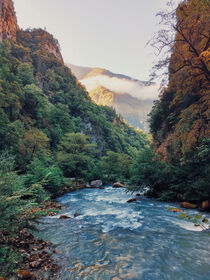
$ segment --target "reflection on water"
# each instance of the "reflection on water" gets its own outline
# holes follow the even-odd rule
[[[57,200],[64,205],[63,213],[73,218],[75,211],[82,214],[76,218],[65,220],[58,219],[60,216],[43,218],[39,226],[40,230],[40,235],[44,238],[53,242],[62,253],[61,255],[54,255],[58,263],[62,266],[60,274],[60,279],[65,280],[125,280],[210,280],[210,234],[202,232],[190,222],[179,219],[176,214],[166,211],[167,207],[171,205],[140,197],[138,201],[130,204],[125,202],[131,197],[122,189],[113,189],[107,186],[104,190],[92,189],[81,190],[73,193],[68,194]]]

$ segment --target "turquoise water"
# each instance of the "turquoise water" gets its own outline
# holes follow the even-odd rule
[[[129,198],[134,196],[126,193],[124,189],[114,189],[107,186],[104,190],[92,189],[87,189],[67,194],[57,200],[63,205],[62,213],[72,217],[76,211],[82,214],[78,217],[62,221],[59,216],[43,218],[39,226],[41,237],[54,243],[62,253],[54,256],[61,266],[60,279],[81,280],[170,280],[210,280],[210,233],[202,232],[200,228],[194,226],[191,222],[180,219],[177,213],[167,211],[167,207],[175,205],[168,203],[163,203],[142,197],[133,203],[125,203]],[[197,213],[192,210],[190,214]]]

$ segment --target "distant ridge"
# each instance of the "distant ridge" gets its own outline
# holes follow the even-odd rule
[[[158,96],[158,85],[144,82],[138,80],[122,74],[117,74],[103,68],[95,68],[79,66],[78,66],[69,63],[65,64],[70,68],[73,73],[87,89],[91,98],[96,104],[115,108],[116,112],[121,115],[124,119],[126,121],[135,128],[139,128],[148,131],[147,117],[152,108],[153,102]]]

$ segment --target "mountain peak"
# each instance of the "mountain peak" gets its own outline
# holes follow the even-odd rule
[[[97,67],[96,68],[76,66],[77,65],[67,64],[67,65],[75,75],[86,88],[91,98],[96,104],[104,106],[109,106],[114,108],[118,114],[120,114],[124,119],[127,122],[131,125],[136,128],[140,128],[147,131],[148,127],[147,120],[148,114],[151,110],[153,104],[153,100],[158,97],[158,89],[159,85],[143,82],[122,74],[117,74],[110,71],[106,69]]]
[[[19,29],[17,22],[16,13],[15,15],[14,5],[12,0],[0,0],[0,42],[2,42],[2,40],[7,39],[16,40],[16,34]]]

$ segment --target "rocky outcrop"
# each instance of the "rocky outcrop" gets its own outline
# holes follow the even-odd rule
[[[53,36],[46,31],[41,29],[36,29],[29,31],[24,31],[19,29],[15,12],[14,5],[12,0],[0,0],[0,42],[1,42],[6,39],[10,39],[11,40],[16,41],[17,38],[22,33],[23,34],[31,33],[30,36],[31,34],[30,42],[34,41],[37,47],[38,50],[41,46],[41,48],[52,54],[58,59],[62,62],[63,62],[63,60],[58,42]],[[17,35],[17,31],[21,32],[18,32],[18,36]]]
[[[7,39],[16,40],[16,33],[19,28],[17,22],[16,14],[15,14],[13,1],[11,0],[0,0],[0,42],[2,42],[2,40]]]
[[[44,42],[44,46],[47,51],[52,54],[58,59],[63,62],[63,58],[61,54],[59,45],[58,44],[55,40],[54,37],[52,41],[51,40],[47,40]]]

